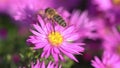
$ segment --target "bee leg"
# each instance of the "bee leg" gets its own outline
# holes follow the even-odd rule
[[[54,20],[47,18],[46,17],[46,22],[47,20],[50,24],[51,22],[52,27],[51,31],[52,30],[52,28],[55,33],[55,29]]]
[[[55,32],[55,27],[54,20],[52,20],[53,31]]]

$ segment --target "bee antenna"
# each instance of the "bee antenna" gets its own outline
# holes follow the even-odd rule
[[[50,8],[49,7],[45,9],[45,14]]]

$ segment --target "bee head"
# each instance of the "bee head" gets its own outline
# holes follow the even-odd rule
[[[46,16],[51,16],[51,17],[55,14],[55,10],[52,8],[46,8],[45,11]]]

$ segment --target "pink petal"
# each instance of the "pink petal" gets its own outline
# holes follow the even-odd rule
[[[39,33],[44,34],[45,34],[45,33],[38,24],[33,24],[34,27]]]
[[[81,52],[85,51],[84,50],[84,48],[80,46],[85,44],[83,43],[66,43],[67,42],[63,43],[65,45],[69,48],[73,48],[71,49]]]
[[[45,58],[48,58],[50,56],[51,48],[49,48],[45,56]]]
[[[64,18],[69,18],[70,17],[70,13],[68,11],[64,10],[62,14],[62,16],[63,16],[65,21],[67,20]]]
[[[65,41],[74,41],[80,38],[79,35],[80,34],[75,34],[65,39]]]
[[[54,52],[53,48],[51,51],[52,51],[52,55],[55,61],[58,62],[59,58],[58,60],[58,54]]]
[[[42,58],[46,55],[46,51],[43,51],[41,55],[41,59]]]
[[[46,43],[36,43],[34,49],[39,49],[44,47],[48,44]]]
[[[34,38],[42,42],[47,42],[48,44],[48,40],[46,38],[42,38],[37,36]]]
[[[41,26],[43,29],[45,27],[45,23],[41,17],[39,16],[38,15],[38,19]]]
[[[80,11],[74,11],[72,16],[70,20],[70,24],[75,24],[73,25],[78,24],[76,22],[80,19],[78,19],[80,15]]]
[[[41,68],[45,68],[45,62],[43,62]]]
[[[77,62],[79,61],[71,54],[65,51],[60,48],[59,48],[61,51],[62,52],[70,58]]]
[[[75,28],[72,26],[68,28],[62,32],[62,34],[63,36],[69,34],[74,31]]]
[[[71,48],[69,48],[65,45],[63,45],[62,44],[61,49],[69,53],[74,54],[80,54],[79,51],[77,51]]]
[[[53,62],[49,68],[56,68],[54,67],[55,63],[54,63]]]
[[[37,43],[46,42],[44,43],[48,42],[45,38],[41,38],[37,36],[30,36],[28,40],[27,41],[27,42],[31,42],[35,44],[36,43]]]
[[[43,51],[46,51],[50,48],[52,47],[48,44],[44,47]]]
[[[53,49],[55,53],[59,54],[60,52],[58,48],[54,47]]]
[[[59,53],[60,60],[65,61],[64,57],[60,54]]]
[[[61,33],[62,33],[65,28],[61,27],[63,26],[57,25],[55,27],[55,31],[57,31]]]
[[[47,27],[45,26],[42,28],[46,34],[48,34]]]
[[[57,64],[53,64],[55,65],[54,68],[58,68],[58,63],[55,63]]]
[[[62,64],[60,64],[59,68],[62,68]]]
[[[49,34],[52,30],[51,24],[49,23],[48,24],[47,22],[46,27]]]
[[[93,64],[91,64],[95,67],[101,68],[105,68],[103,64],[99,59],[99,58],[95,56],[95,61],[92,61]]]
[[[47,67],[47,68],[51,68],[50,67],[52,63],[51,61],[50,61]]]
[[[79,27],[82,23],[83,24],[87,17],[88,13],[86,12],[85,12],[81,14],[78,20],[77,26],[78,25]]]
[[[43,34],[38,33],[37,31],[31,30],[30,30],[33,34],[42,38],[46,38],[47,37]]]

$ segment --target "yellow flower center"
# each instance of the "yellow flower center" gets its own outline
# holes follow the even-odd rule
[[[48,35],[48,39],[50,43],[54,46],[58,46],[63,42],[63,38],[61,34],[58,32],[52,32]]]
[[[112,0],[113,4],[118,5],[120,5],[120,0]]]

